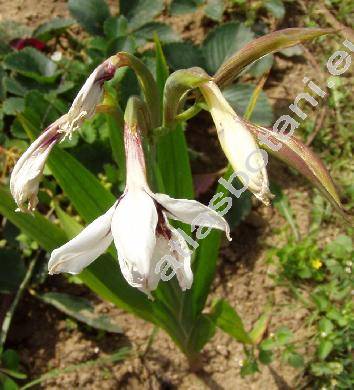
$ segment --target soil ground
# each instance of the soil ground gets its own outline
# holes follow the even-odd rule
[[[44,389],[183,389],[258,389],[274,390],[294,388],[296,371],[278,361],[268,367],[262,366],[262,373],[241,379],[240,372],[243,354],[241,345],[219,330],[202,352],[202,372],[197,374],[190,372],[185,358],[166,335],[161,330],[144,358],[129,359],[118,364],[99,367],[84,368],[45,382],[40,387]],[[77,294],[93,300],[97,311],[108,315],[122,327],[125,336],[107,334],[103,336],[80,325],[74,327],[63,314],[27,295],[18,309],[10,335],[9,344],[15,346],[20,353],[24,368],[31,378],[35,378],[53,368],[64,368],[71,364],[83,362],[115,351],[123,345],[131,345],[138,351],[144,350],[152,330],[151,325],[109,304],[100,301],[83,287],[68,284],[62,276],[50,278],[48,288]],[[293,330],[296,340],[300,341],[311,331],[303,321],[307,314],[289,294],[287,290],[274,284],[269,275],[272,266],[266,263],[267,248],[283,244],[291,230],[284,228],[286,222],[275,208],[267,208],[255,202],[253,210],[243,223],[232,233],[232,244],[224,242],[221,250],[217,275],[212,287],[211,299],[224,297],[236,308],[248,328],[252,325],[269,301],[274,302],[273,314],[268,330],[269,334],[281,324]],[[303,87],[302,79],[305,75],[316,79],[316,70],[306,61],[298,61],[277,57],[275,67],[266,86],[266,92],[274,104],[276,112],[280,112]],[[10,19],[35,27],[55,16],[63,17],[68,16],[66,1],[60,0],[0,0],[1,20]],[[301,234],[305,236],[308,230],[311,205],[311,190],[308,184],[279,163],[271,162],[269,175],[276,178],[291,202]],[[173,19],[173,25],[183,36],[198,42],[205,32],[202,17],[191,15]],[[217,143],[200,147],[202,152],[212,148],[217,151]],[[118,1],[111,0],[110,5],[114,7]],[[330,236],[337,235],[332,226]]]

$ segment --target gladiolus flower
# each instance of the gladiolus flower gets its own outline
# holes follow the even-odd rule
[[[98,66],[89,77],[77,95],[68,112],[48,127],[30,146],[16,163],[12,172],[10,180],[10,189],[20,211],[34,211],[38,202],[37,194],[45,163],[53,146],[67,136],[71,137],[72,132],[79,128],[85,119],[91,118],[103,95],[103,85],[104,81],[109,80],[113,77],[116,69],[115,57],[111,57]],[[25,205],[28,201],[27,210]]]
[[[214,82],[210,81],[199,87],[204,97],[215,124],[218,136],[221,146],[233,169],[243,184],[259,199],[266,204],[269,204],[270,193],[267,172],[265,167],[266,163],[263,158],[261,150],[258,147],[254,138],[242,120],[234,111],[224,97],[217,85]]]
[[[184,238],[180,232],[169,224],[168,217],[186,223],[224,230],[229,238],[229,227],[225,219],[212,209],[194,200],[180,199],[174,199],[165,194],[153,193],[150,189],[146,180],[146,170],[144,156],[139,129],[125,124],[124,136],[126,156],[127,178],[125,191],[115,204],[102,216],[96,219],[77,236],[66,244],[52,252],[48,267],[50,274],[65,272],[76,274],[80,272],[106,250],[113,240],[117,249],[119,262],[122,273],[129,284],[145,293],[151,298],[150,292],[156,288],[165,271],[162,267],[167,261],[178,278],[179,286],[184,290],[191,287],[193,279],[191,267],[191,253]]]

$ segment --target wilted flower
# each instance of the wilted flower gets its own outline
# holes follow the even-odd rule
[[[153,193],[150,189],[146,180],[146,172],[144,156],[139,130],[135,127],[124,125],[127,175],[126,187],[122,196],[105,214],[94,221],[76,237],[61,247],[53,251],[48,266],[50,274],[65,272],[76,274],[80,272],[106,250],[113,239],[117,249],[119,262],[122,273],[127,281],[131,286],[136,287],[151,297],[150,292],[156,288],[163,272],[161,268],[164,259],[172,259],[170,264],[175,272],[182,290],[190,288],[193,278],[191,267],[191,254],[185,241],[180,232],[169,224],[168,218],[176,219],[189,224],[195,224],[197,220],[202,220],[200,225],[224,230],[229,237],[229,227],[225,219],[212,209],[194,200],[180,199],[174,199],[164,194]]]
[[[111,57],[95,68],[78,93],[69,110],[67,116],[67,121],[61,125],[60,132],[65,132],[65,137],[67,136],[71,137],[72,132],[81,126],[84,120],[90,118],[94,115],[96,107],[100,102],[103,95],[103,83],[113,78],[116,70],[117,62],[114,56]]]
[[[264,160],[261,151],[257,145],[255,139],[246,126],[241,118],[239,118],[227,101],[218,87],[214,82],[210,81],[203,84],[199,87],[204,97],[214,121],[221,146],[233,169],[243,184],[259,199],[267,205],[271,196],[269,189],[268,178]]]
[[[60,140],[61,136],[58,131],[61,123],[66,120],[64,115],[46,129],[30,146],[20,158],[15,165],[10,178],[10,187],[11,193],[18,207],[17,211],[34,211],[38,203],[37,193],[38,193],[39,184],[48,155],[55,144]],[[27,210],[25,204],[28,200]]]
[[[30,146],[16,163],[12,172],[10,180],[10,189],[20,211],[34,211],[38,202],[37,196],[39,184],[48,155],[55,144],[62,140],[67,136],[71,137],[72,132],[81,126],[84,120],[91,117],[94,113],[97,106],[102,98],[104,81],[109,80],[113,77],[116,69],[116,62],[114,57],[111,57],[98,66],[88,78],[76,97],[70,108],[68,113],[62,116],[45,130]],[[25,205],[28,201],[27,209]]]

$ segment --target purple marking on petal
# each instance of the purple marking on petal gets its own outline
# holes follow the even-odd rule
[[[103,63],[101,68],[100,68],[94,81],[100,84],[100,86],[102,86],[104,82],[110,80],[114,77],[116,69],[116,68],[112,63],[108,62],[107,63]]]
[[[55,143],[61,138],[62,134],[57,132],[56,133],[47,139],[43,141],[41,145],[40,146],[41,148],[45,148],[50,146],[54,143]]]
[[[158,222],[156,228],[156,233],[161,236],[169,240],[172,238],[172,233],[168,226],[167,226],[164,215],[163,214],[163,209],[159,204],[154,201],[156,208],[158,216]]]

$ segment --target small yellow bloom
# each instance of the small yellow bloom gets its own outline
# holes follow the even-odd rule
[[[313,268],[317,270],[322,267],[323,263],[318,259],[315,259],[311,261],[311,264]]]

